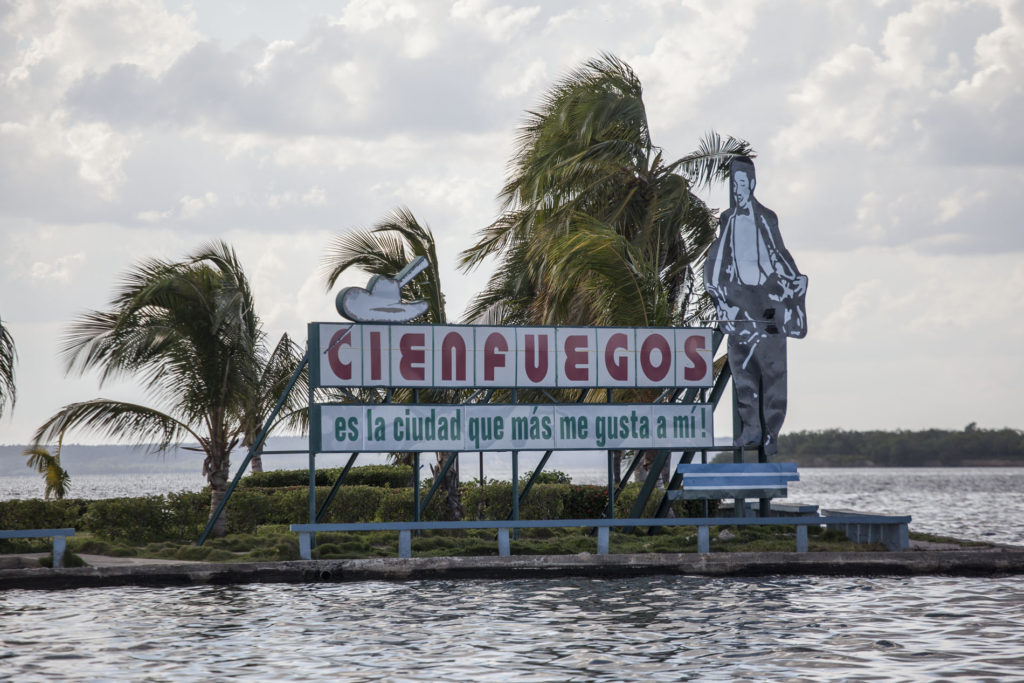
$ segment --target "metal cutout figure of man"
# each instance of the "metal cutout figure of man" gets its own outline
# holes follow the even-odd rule
[[[786,414],[787,390],[786,337],[803,338],[807,332],[805,301],[807,277],[801,274],[781,238],[777,215],[754,198],[756,178],[753,162],[748,157],[739,157],[730,164],[730,208],[720,215],[720,234],[709,248],[704,271],[705,288],[715,303],[722,330],[728,334],[728,354],[742,432],[734,445],[738,447],[763,446],[766,457],[776,454],[778,436]]]

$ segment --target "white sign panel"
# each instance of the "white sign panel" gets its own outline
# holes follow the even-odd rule
[[[712,406],[705,404],[634,404],[454,405],[384,404],[380,405],[313,405],[313,423],[320,426],[314,434],[314,448],[321,452],[463,451],[560,450],[585,450],[646,448],[676,450],[713,446]]]
[[[710,387],[713,383],[711,330],[706,328],[601,328],[573,327],[426,326],[343,323],[311,323],[310,328],[311,376],[316,387],[361,387],[366,386],[475,388],[480,387],[550,388],[567,387]]]

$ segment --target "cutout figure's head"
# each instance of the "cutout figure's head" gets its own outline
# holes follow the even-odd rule
[[[753,163],[748,157],[738,157],[730,163],[731,197],[731,203],[735,207],[743,210],[747,210],[751,202],[756,184],[756,175]]]

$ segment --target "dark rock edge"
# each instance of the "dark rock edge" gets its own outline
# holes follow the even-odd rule
[[[550,578],[572,576],[607,578],[658,575],[682,575],[728,577],[751,577],[776,575],[863,576],[918,576],[923,575],[1000,576],[1024,574],[1024,548],[992,547],[980,549],[947,551],[863,552],[682,553],[601,555],[584,553],[574,555],[439,557],[292,561],[256,563],[199,563],[67,568],[63,569],[29,568],[0,570],[0,589],[64,589],[113,586],[175,586],[262,583],[323,583],[327,582]]]

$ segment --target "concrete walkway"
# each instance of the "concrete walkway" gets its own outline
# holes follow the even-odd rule
[[[197,564],[187,561],[129,557],[120,557],[90,554],[76,554],[88,565],[94,567],[107,567],[153,565],[164,565]],[[23,554],[0,555],[0,569],[40,568],[39,560],[50,555],[48,553],[21,553]]]
[[[108,557],[89,567],[57,569],[34,567],[0,569],[0,588],[57,589],[129,585],[168,586],[253,583],[309,583],[378,580],[422,580],[544,578],[563,576],[619,577],[654,575],[750,576],[783,575],[997,575],[1024,574],[1024,547],[989,546],[980,548],[892,552],[756,553],[658,553],[627,555],[595,555],[591,554],[499,557],[491,556],[424,558],[378,558],[354,560],[321,560],[251,563],[207,563]]]

